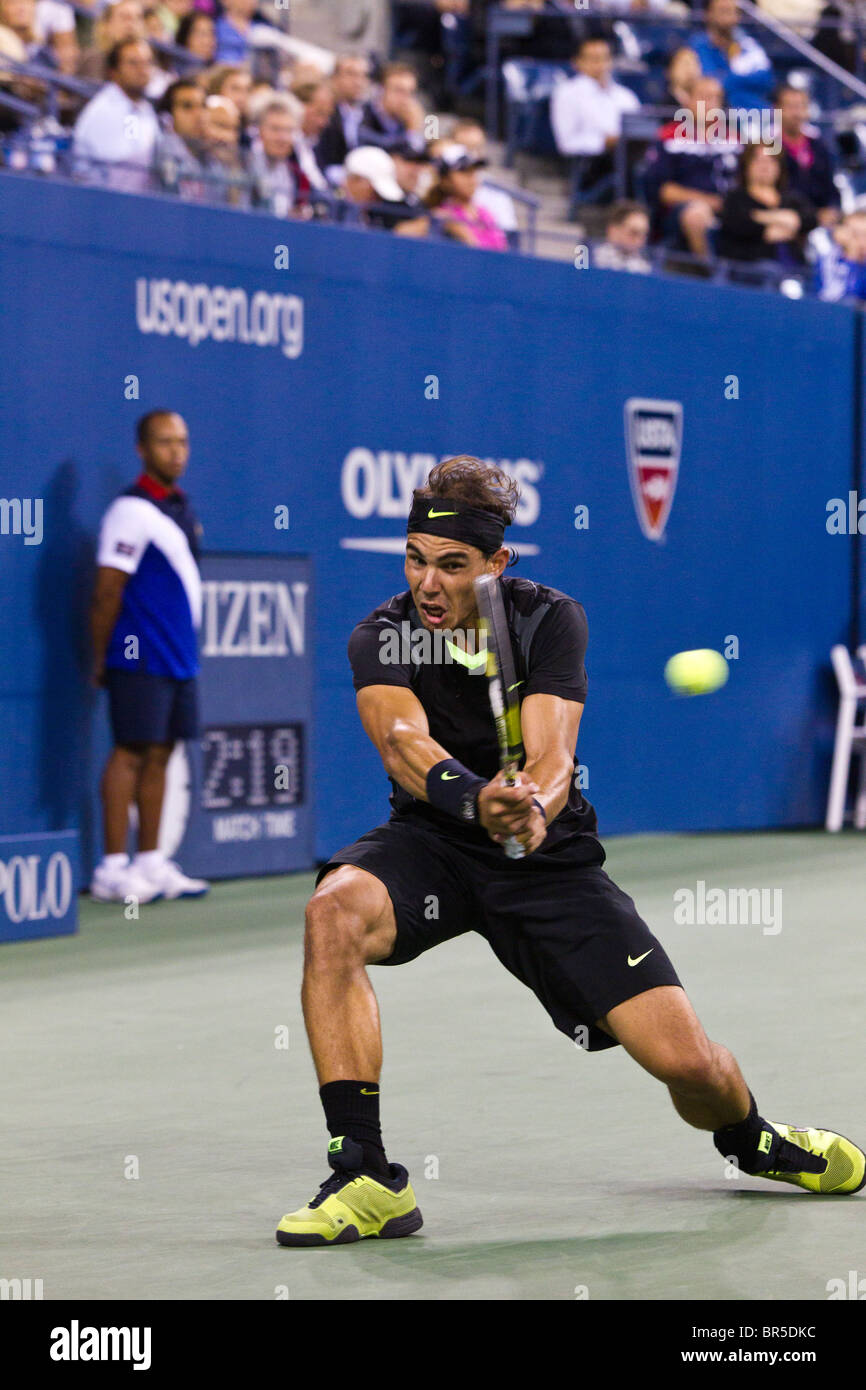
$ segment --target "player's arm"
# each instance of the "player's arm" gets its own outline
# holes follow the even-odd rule
[[[127,572],[108,566],[99,566],[90,611],[90,626],[92,649],[92,671],[91,680],[94,685],[101,685],[104,677],[104,666],[107,647],[121,610],[124,589],[129,579]]]
[[[449,758],[449,753],[430,736],[427,718],[423,706],[411,690],[401,686],[364,686],[357,694],[358,711],[365,731],[379,752],[387,774],[414,797],[427,801],[426,780],[428,771],[438,763]]]
[[[582,703],[550,694],[537,693],[526,696],[521,707],[521,721],[525,754],[524,773],[538,786],[537,799],[543,805],[547,824],[551,823],[567,803],[573,772],[573,759],[583,707]]]
[[[531,650],[525,695],[521,705],[521,728],[525,755],[524,772],[538,787],[537,799],[544,808],[544,813],[534,806],[534,817],[527,834],[517,836],[530,853],[543,842],[547,827],[566,805],[573,771],[573,757],[586,694],[585,658],[588,636],[586,617],[581,605],[570,601],[554,605],[539,627]]]
[[[154,512],[150,503],[134,496],[125,495],[115,499],[103,516],[97,552],[97,579],[90,612],[90,626],[93,657],[92,684],[103,684],[105,656],[110,639],[121,610],[124,591],[129,578],[136,572],[150,540]]]
[[[447,764],[446,775],[456,781],[452,766],[458,767],[447,750],[430,736],[427,718],[423,707],[412,691],[403,686],[389,685],[363,686],[357,693],[358,710],[364,728],[380,755],[387,774],[415,798],[430,803],[428,774],[440,764]],[[505,787],[501,775],[487,783],[481,778],[474,779],[478,786],[478,820],[491,835],[504,837],[526,829],[533,814],[539,815],[530,798],[538,792],[534,782],[523,773],[516,787]]]

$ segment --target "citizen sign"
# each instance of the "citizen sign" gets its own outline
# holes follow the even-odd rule
[[[70,861],[65,853],[59,851],[52,854],[43,863],[43,856],[36,854],[12,856],[8,861],[0,860],[0,894],[8,919],[15,923],[40,921],[51,918],[62,919],[69,910],[73,889],[73,875]]]
[[[308,586],[306,582],[207,580],[203,585],[202,657],[228,657],[303,656],[305,651],[305,611]]]

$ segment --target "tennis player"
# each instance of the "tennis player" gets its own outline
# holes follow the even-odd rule
[[[684,1122],[711,1133],[717,1150],[746,1172],[821,1193],[854,1193],[866,1183],[866,1154],[833,1131],[765,1121],[733,1055],[708,1039],[662,945],[604,870],[595,812],[578,787],[575,747],[586,694],[586,620],[582,606],[566,594],[522,578],[502,577],[510,556],[503,535],[515,512],[519,488],[505,473],[464,455],[439,464],[415,495],[408,523],[405,569],[409,589],[376,609],[355,628],[348,644],[360,717],[392,785],[391,818],[324,864],[307,909],[303,1008],[329,1134],[330,1174],[311,1203],[282,1217],[276,1233],[280,1244],[306,1246],[409,1235],[423,1224],[406,1169],[387,1159],[380,1128],[381,1036],[376,998],[365,968],[371,963],[399,965],[471,929],[484,937],[503,966],[532,989],[557,1028],[592,1052],[619,1045],[666,1088]],[[477,621],[473,580],[485,572],[500,579],[520,692],[525,761],[516,786],[505,786],[483,664],[470,637]],[[527,852],[523,859],[507,858],[501,843],[510,836],[517,836]]]

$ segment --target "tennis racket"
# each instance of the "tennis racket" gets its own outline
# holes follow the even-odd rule
[[[520,706],[511,644],[499,582],[494,576],[485,574],[474,580],[474,586],[478,610],[486,640],[487,656],[486,670],[490,703],[496,727],[499,746],[499,762],[507,785],[513,786],[524,752],[520,719]],[[525,857],[525,848],[513,835],[504,842],[505,853],[510,859]]]

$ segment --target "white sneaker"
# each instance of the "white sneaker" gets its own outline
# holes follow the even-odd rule
[[[158,862],[144,863],[135,863],[136,872],[143,876],[151,886],[167,899],[176,899],[180,897],[196,897],[204,895],[209,891],[210,885],[207,881],[191,878],[185,875],[175,862],[164,859]]]
[[[132,896],[141,904],[159,900],[163,895],[162,890],[147,879],[133,865],[117,866],[108,866],[102,863],[96,867],[90,885],[90,893],[95,900],[105,902],[124,902]]]

